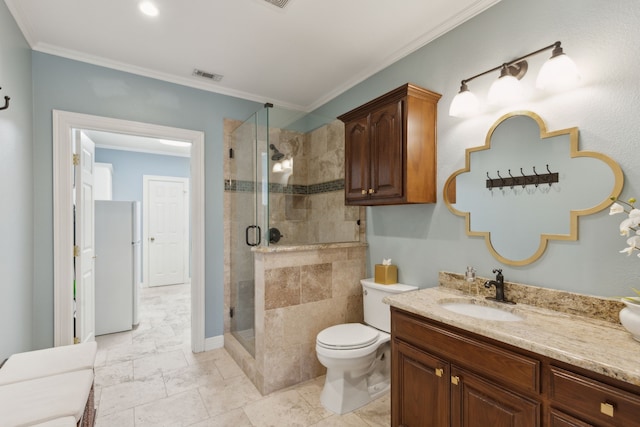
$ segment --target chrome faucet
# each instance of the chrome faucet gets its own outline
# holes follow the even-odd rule
[[[496,274],[496,280],[488,281],[484,283],[485,288],[489,288],[494,285],[496,289],[496,294],[495,298],[491,297],[485,297],[488,299],[494,300],[500,302],[514,304],[514,303],[505,299],[504,292],[504,277],[502,273],[502,269],[493,269],[493,273]]]

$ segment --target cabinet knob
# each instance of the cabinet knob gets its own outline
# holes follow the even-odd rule
[[[362,195],[366,195],[367,194],[367,190],[363,189],[364,190],[361,190]]]
[[[614,405],[607,402],[602,402],[600,405],[600,409],[601,413],[611,417],[615,416],[614,415]]]
[[[374,189],[370,189],[368,190],[369,194],[374,194],[375,192],[375,190]]]
[[[451,376],[451,383],[454,385],[458,385],[460,380],[461,379],[457,376]]]
[[[435,375],[439,377],[442,377],[444,372],[445,371],[441,368],[435,368]]]

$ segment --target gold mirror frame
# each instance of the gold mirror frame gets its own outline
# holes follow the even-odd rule
[[[530,111],[514,111],[501,116],[488,131],[484,146],[473,147],[465,149],[465,167],[453,173],[445,183],[443,191],[443,199],[448,209],[454,214],[465,218],[466,235],[484,237],[486,245],[490,252],[496,259],[505,264],[515,266],[521,266],[530,264],[539,259],[546,249],[549,240],[555,240],[574,241],[578,240],[578,217],[597,213],[611,205],[611,198],[617,198],[621,193],[624,182],[623,172],[619,165],[612,159],[605,154],[589,151],[582,151],[578,149],[579,136],[577,127],[548,132],[545,124],[541,117]],[[614,184],[611,194],[599,204],[591,208],[580,210],[570,210],[570,227],[569,234],[540,234],[540,242],[537,250],[531,257],[521,260],[510,260],[496,251],[491,242],[491,231],[472,231],[470,223],[470,212],[459,211],[453,207],[450,197],[455,197],[455,184],[457,176],[466,172],[470,172],[470,153],[490,149],[492,136],[497,127],[506,120],[515,116],[527,116],[536,121],[540,130],[540,138],[543,139],[565,134],[569,136],[570,144],[570,158],[585,157],[591,157],[602,161],[610,167],[614,176]]]

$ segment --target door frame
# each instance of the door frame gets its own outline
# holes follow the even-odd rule
[[[205,262],[204,185],[204,132],[197,131],[58,110],[53,110],[53,210],[54,298],[54,346],[73,344],[73,231],[73,166],[72,133],[73,128],[123,133],[147,137],[181,140],[191,142],[190,173],[190,220],[192,229],[191,234],[191,312],[191,347],[194,352],[204,351],[205,332],[204,299]]]
[[[146,287],[150,287],[150,262],[149,251],[150,247],[149,240],[149,216],[151,211],[151,207],[149,201],[149,192],[148,188],[150,180],[158,180],[168,182],[179,182],[185,184],[188,189],[190,180],[188,178],[169,176],[143,175],[143,195],[142,210],[143,224],[142,237],[144,252],[143,258],[144,262],[143,275],[143,282]],[[189,225],[187,220],[186,228],[187,232],[183,241],[183,261],[184,265],[183,276],[183,283],[188,283],[190,280],[189,257],[189,242],[190,238]],[[183,217],[188,220],[189,210],[189,203],[185,203]]]

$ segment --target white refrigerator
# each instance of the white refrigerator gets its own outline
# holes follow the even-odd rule
[[[95,335],[101,335],[129,330],[138,324],[138,312],[139,288],[141,280],[141,243],[140,202],[110,201],[95,201]]]

